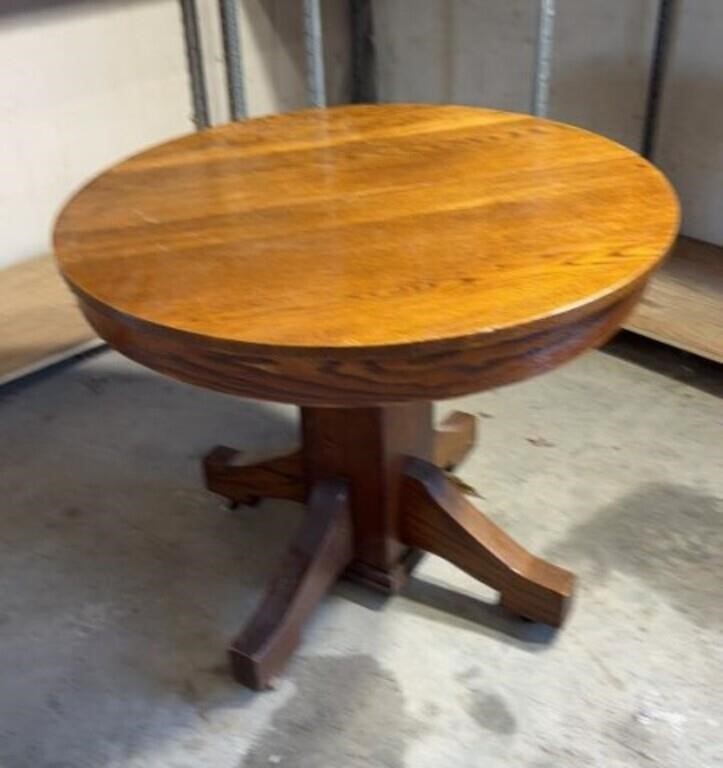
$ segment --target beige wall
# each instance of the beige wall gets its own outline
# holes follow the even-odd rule
[[[441,101],[474,104],[518,111],[530,111],[531,104],[537,29],[538,0],[376,0],[374,4],[380,98],[385,101]],[[582,125],[605,134],[632,147],[639,148],[643,122],[647,77],[653,40],[657,0],[558,0],[556,19],[548,116]]]
[[[0,5],[0,169],[0,266],[47,252],[53,217],[66,195],[103,167],[147,145],[193,129],[178,0],[10,0]],[[376,0],[374,6],[380,98],[393,101],[451,101],[527,111],[530,106],[537,2],[523,0]],[[596,130],[639,149],[657,0],[559,0],[549,115]],[[672,178],[683,199],[686,233],[714,242],[723,243],[723,46],[723,3],[719,0],[684,0],[662,101],[662,116],[656,160]],[[252,116],[306,106],[301,0],[238,0],[249,112]],[[350,74],[347,3],[340,0],[323,1],[328,96],[331,104],[347,100]],[[217,0],[199,0],[211,111],[215,123],[228,118]]]
[[[680,12],[675,26],[670,57],[661,101],[661,115],[655,159],[672,180],[683,202],[684,231],[693,237],[723,245],[723,0],[685,0],[679,4]]]
[[[53,219],[64,199],[83,182],[111,163],[146,146],[193,129],[186,61],[178,0],[13,0],[0,6],[0,167],[3,182],[0,186],[0,267],[48,252]],[[249,114],[256,115],[306,106],[302,11],[302,0],[243,0],[239,6]],[[345,2],[327,0],[323,5],[328,97],[331,104],[346,100],[349,89],[348,21]],[[228,120],[225,78],[217,0],[198,0],[211,115],[214,123]]]
[[[556,7],[555,39],[549,113],[551,117],[585,127],[603,134],[637,150],[641,148],[651,60],[659,0],[557,0]]]
[[[106,0],[102,2],[35,2],[31,0],[0,5],[0,167],[2,174],[0,189],[0,266],[48,252],[52,220],[63,199],[75,188],[106,165],[146,145],[191,129],[186,69],[177,0]]]
[[[308,103],[306,88],[302,0],[239,0],[239,21],[248,113],[250,117],[307,107]],[[333,104],[348,101],[350,90],[350,62],[348,5],[346,0],[323,0],[322,8],[324,52],[328,103]],[[207,66],[207,77],[212,118],[214,122],[227,121],[229,116],[225,88],[225,73],[217,0],[200,0],[199,4]]]
[[[442,101],[468,103],[522,111],[530,110],[538,2],[531,0],[374,0],[379,95],[383,101]],[[557,0],[549,116],[600,132],[639,151],[641,145],[658,0]],[[685,234],[716,243],[723,242],[723,0],[681,0],[659,120],[659,139],[654,159],[670,177],[682,198]]]
[[[378,71],[378,92],[381,101],[442,102],[481,104],[503,109],[528,110],[531,98],[531,74],[534,58],[533,29],[535,21],[534,4],[526,0],[481,0],[464,2],[460,0],[375,0],[373,8]]]

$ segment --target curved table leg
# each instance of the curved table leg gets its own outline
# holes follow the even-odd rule
[[[476,421],[474,415],[459,411],[455,411],[447,416],[435,431],[434,446],[434,459],[436,464],[443,469],[450,470],[461,462],[474,445],[476,437]]]
[[[306,486],[303,473],[301,452],[296,452],[285,456],[246,466],[242,465],[243,453],[224,446],[218,446],[205,456],[203,461],[206,484],[208,489],[237,503],[253,504],[266,497],[281,498],[304,501],[306,494]]]
[[[319,480],[311,490],[307,515],[281,566],[280,570],[251,619],[228,650],[234,675],[239,682],[255,690],[262,690],[269,687],[271,679],[279,673],[299,643],[302,626],[320,600],[352,560],[352,529],[348,485],[343,480]]]
[[[555,626],[561,626],[572,597],[574,578],[572,573],[530,554],[474,507],[438,467],[418,459],[409,459],[406,464],[402,484],[401,507],[401,538],[408,545],[439,555],[500,592],[502,606],[526,618]]]

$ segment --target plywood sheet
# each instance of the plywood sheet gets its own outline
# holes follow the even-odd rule
[[[57,272],[52,257],[46,256],[0,270],[0,383],[4,383],[64,358],[101,344],[82,316],[71,293]]]
[[[627,325],[628,329],[719,362],[723,362],[723,248],[687,238],[680,238],[674,253],[652,280],[641,302]]]

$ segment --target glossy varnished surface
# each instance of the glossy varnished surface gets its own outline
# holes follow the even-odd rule
[[[677,229],[678,209],[672,190],[659,172],[629,150],[588,132],[527,116],[472,108],[388,105],[317,110],[238,123],[195,134],[142,153],[101,175],[72,199],[59,218],[54,239],[61,268],[98,331],[128,355],[179,377],[230,391],[310,403],[442,397],[526,377],[603,340],[618,325],[651,270],[668,250]],[[408,382],[422,378],[433,370],[438,378],[416,392]],[[496,380],[488,378],[491,362],[506,369]],[[270,376],[283,391],[264,392]],[[540,341],[559,352],[541,356]],[[435,364],[424,355],[442,355]],[[584,336],[573,338],[580,323]]]

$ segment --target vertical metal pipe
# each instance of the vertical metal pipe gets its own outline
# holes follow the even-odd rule
[[[193,119],[195,126],[199,130],[210,126],[210,122],[201,44],[198,18],[195,0],[180,0],[186,52],[193,106]]]
[[[238,13],[238,0],[219,0],[219,8],[224,52],[226,79],[230,113],[233,120],[240,120],[245,118],[247,113],[245,99],[243,75],[243,64],[239,32]]]
[[[674,12],[676,7],[675,0],[660,0],[656,28],[648,87],[641,153],[644,157],[651,158],[653,153],[656,134],[657,119],[659,108],[660,96],[670,44]]]
[[[326,106],[325,74],[324,69],[320,0],[304,0],[304,23],[306,60],[307,90],[309,101],[313,106],[322,107]]]
[[[549,93],[551,76],[554,35],[555,7],[555,0],[539,0],[539,10],[532,101],[532,114],[545,117],[548,111]]]
[[[349,8],[351,40],[352,64],[351,103],[358,103],[363,102],[364,78],[364,48],[365,36],[363,10],[363,0],[350,0]]]
[[[371,0],[350,0],[351,43],[352,53],[352,76],[351,103],[368,103],[377,101],[376,94],[374,55],[373,24]]]

